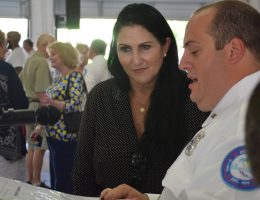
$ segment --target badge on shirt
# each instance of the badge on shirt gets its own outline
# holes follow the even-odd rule
[[[250,168],[248,160],[246,155],[246,151],[245,146],[239,146],[234,149],[227,154],[222,163],[221,170],[222,177],[225,183],[229,186],[239,190],[251,190],[256,189],[257,185],[253,179]]]
[[[186,147],[185,152],[185,153],[187,156],[191,156],[193,152],[197,146],[200,141],[205,137],[205,132],[202,130],[198,132],[191,140]]]

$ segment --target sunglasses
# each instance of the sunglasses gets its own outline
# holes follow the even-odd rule
[[[129,179],[128,184],[136,188],[140,188],[142,184],[144,176],[144,172],[146,171],[147,167],[147,157],[143,154],[140,152],[135,152],[131,158],[131,165],[134,170],[134,174],[135,173],[131,179]]]

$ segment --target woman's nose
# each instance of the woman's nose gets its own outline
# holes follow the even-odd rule
[[[134,65],[140,65],[142,62],[142,57],[140,53],[138,52],[133,52],[132,56],[132,60]]]

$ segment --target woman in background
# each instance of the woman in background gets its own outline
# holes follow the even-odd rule
[[[179,154],[187,141],[199,128],[207,115],[198,111],[197,107],[190,101],[187,83],[186,74],[178,69],[178,56],[176,43],[173,33],[166,20],[154,7],[144,4],[132,4],[125,7],[120,13],[114,27],[108,62],[109,69],[114,78],[101,83],[94,87],[90,94],[84,111],[76,153],[75,166],[73,173],[74,194],[86,196],[98,196],[103,188],[116,186],[123,183],[127,183],[143,192],[152,193],[160,193],[162,189],[161,182],[167,170]]]
[[[87,66],[89,58],[88,53],[89,53],[89,49],[88,45],[82,43],[78,43],[76,46],[76,48],[78,51],[80,56],[79,60],[79,64],[76,68],[75,70],[81,73],[84,77],[87,72],[86,66]]]
[[[48,46],[48,51],[50,58],[52,67],[56,69],[60,72],[60,77],[46,90],[46,94],[39,99],[42,106],[50,105],[54,106],[64,112],[80,111],[84,103],[86,91],[84,79],[81,73],[74,71],[76,66],[78,65],[78,58],[79,58],[77,50],[69,43],[55,42]],[[71,174],[73,166],[76,143],[78,134],[75,132],[69,132],[65,124],[63,114],[60,119],[55,125],[45,127],[50,155],[50,166],[51,188],[58,191],[68,193],[72,193],[72,187]],[[36,137],[38,132],[43,128],[40,124],[35,129],[34,137]]]

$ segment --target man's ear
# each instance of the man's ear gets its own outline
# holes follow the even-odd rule
[[[236,63],[242,59],[245,53],[245,47],[244,43],[241,39],[237,38],[233,38],[229,43],[229,47],[228,51],[229,51],[228,57],[229,61],[231,64],[235,64]]]

